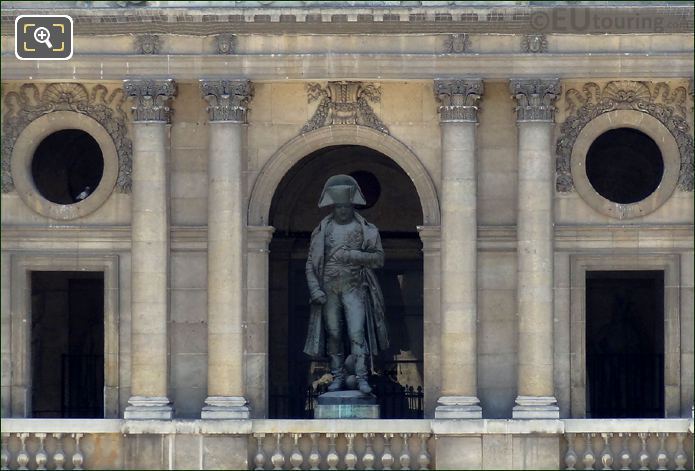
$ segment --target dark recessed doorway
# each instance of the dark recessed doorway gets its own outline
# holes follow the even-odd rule
[[[589,271],[586,275],[586,330],[587,418],[649,418],[664,417],[664,271]]]
[[[31,275],[31,312],[32,418],[104,418],[104,277],[102,272],[34,271]]]

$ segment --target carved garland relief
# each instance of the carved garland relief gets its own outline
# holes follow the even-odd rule
[[[116,183],[116,191],[128,194],[131,190],[132,156],[132,144],[127,135],[127,116],[123,107],[125,95],[122,89],[116,88],[110,92],[105,86],[99,84],[87,89],[84,85],[76,83],[51,83],[41,93],[35,84],[23,84],[17,92],[8,92],[3,102],[8,111],[3,115],[2,136],[2,192],[6,193],[14,190],[14,183],[11,171],[11,157],[18,137],[31,122],[42,116],[55,111],[71,111],[94,118],[108,133],[116,146],[118,158],[118,175]]]
[[[556,144],[556,188],[558,192],[570,192],[575,188],[571,173],[571,160],[572,150],[579,134],[588,123],[599,116],[615,110],[633,110],[648,114],[662,123],[675,138],[680,154],[680,169],[678,183],[678,188],[684,191],[693,191],[693,140],[686,119],[686,89],[682,85],[673,89],[667,84],[663,82],[656,83],[639,81],[611,81],[602,88],[594,82],[586,83],[581,90],[570,89],[564,94],[568,116],[562,125],[560,135]]]

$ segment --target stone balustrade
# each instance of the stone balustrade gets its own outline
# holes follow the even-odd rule
[[[256,470],[273,469],[403,469],[435,469],[435,445],[430,420],[309,420],[301,421],[260,420],[254,421],[253,434],[249,439],[249,467]]]
[[[433,469],[430,439],[431,435],[427,433],[414,434],[410,433],[348,433],[305,434],[299,433],[277,433],[273,434],[255,433],[250,444],[250,449],[255,449],[253,464],[255,470],[274,469],[327,469],[331,470],[342,469],[402,469]]]
[[[506,419],[432,420],[199,420],[144,421],[109,419],[2,419],[2,469],[220,469],[280,470],[285,469],[429,469],[459,467],[466,468],[531,469],[547,468],[623,470],[638,469],[670,470],[693,469],[693,421],[689,419],[610,419],[510,420]]]
[[[81,443],[86,435],[82,433],[30,433],[26,432],[8,433],[2,431],[2,440],[1,469],[17,469],[21,470],[34,469],[38,470],[53,469],[60,470],[64,469],[81,470],[84,462],[84,456]]]
[[[693,445],[692,422],[685,419],[669,419],[663,420],[651,419],[606,419],[582,420],[565,420],[565,441],[562,445],[564,450],[563,462],[565,469],[606,470],[628,470],[632,469],[647,470],[678,470],[693,469]]]
[[[98,467],[104,468],[103,456],[115,456],[121,453],[120,446],[123,420],[110,419],[8,419],[3,418],[1,426],[2,434],[1,469],[36,470],[54,469],[59,470],[65,469],[72,470],[91,469],[89,465],[96,462]]]

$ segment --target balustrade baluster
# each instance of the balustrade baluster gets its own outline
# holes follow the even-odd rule
[[[0,469],[5,470],[9,470],[9,462],[11,458],[8,446],[8,443],[10,435],[9,433],[1,433],[2,445],[2,450],[0,456]]]
[[[362,458],[362,462],[365,470],[373,470],[373,466],[375,459],[375,455],[372,448],[372,440],[375,434],[371,433],[367,433],[363,435],[365,438],[365,452]]]
[[[404,471],[410,469],[410,455],[408,443],[409,438],[411,434],[405,433],[401,434],[402,440],[402,448],[401,453],[399,459],[400,465],[400,469]]]
[[[326,434],[329,441],[329,451],[327,455],[326,460],[330,470],[336,470],[339,460],[339,455],[337,454],[335,441],[338,434],[332,433]]]
[[[290,456],[290,463],[294,470],[300,470],[303,463],[304,458],[299,448],[299,440],[303,434],[300,433],[293,433],[292,437],[294,441],[294,445],[292,453]]]
[[[382,470],[390,470],[395,460],[394,456],[391,452],[391,440],[395,434],[389,433],[384,433],[384,450],[381,458],[382,466]]]
[[[317,437],[317,433],[313,433],[310,435],[312,443],[312,448],[308,458],[308,461],[311,467],[310,470],[319,470],[320,458],[321,458],[318,450]]]
[[[63,450],[62,441],[63,433],[54,433],[53,436],[56,442],[56,448],[53,457],[54,469],[60,471],[64,469],[63,467],[65,462],[66,457]]]
[[[254,458],[254,462],[256,466],[255,469],[256,471],[260,471],[265,469],[266,457],[263,450],[263,441],[265,437],[265,433],[258,433],[253,435],[255,436],[257,443],[257,451]]]
[[[665,442],[667,435],[666,433],[658,433],[657,436],[660,441],[660,447],[656,457],[657,465],[658,465],[657,470],[667,470],[668,461],[668,457],[665,446]]]
[[[638,459],[639,459],[640,467],[639,469],[643,471],[645,470],[649,470],[649,454],[647,450],[646,442],[648,435],[647,433],[639,433],[638,435],[641,441],[641,450]]]
[[[28,433],[21,433],[17,435],[20,437],[21,445],[21,449],[17,456],[17,462],[19,470],[28,470],[27,466],[29,462],[30,458],[26,448],[26,440],[29,435]]]
[[[612,470],[613,458],[610,442],[610,438],[614,437],[612,433],[602,433],[601,435],[604,441],[604,445],[603,450],[601,454],[601,462],[603,466],[602,470]]]
[[[577,455],[574,448],[575,433],[569,433],[565,436],[568,444],[568,448],[565,457],[565,465],[567,470],[575,470],[575,466],[577,462]]]
[[[427,442],[430,435],[423,433],[419,435],[420,439],[420,451],[418,457],[418,462],[421,470],[428,470],[431,460],[430,456],[427,450]]]
[[[72,434],[75,440],[75,452],[72,457],[73,470],[82,470],[83,460],[84,462],[84,457],[80,449],[80,440],[84,435],[80,433],[75,433],[77,434]]]
[[[684,450],[683,442],[686,434],[680,433],[676,434],[678,442],[678,447],[674,457],[674,460],[676,464],[676,470],[684,470],[687,463],[687,456]]]
[[[354,439],[356,434],[352,433],[348,433],[346,436],[348,442],[347,447],[347,451],[344,458],[345,464],[347,470],[354,470],[357,462],[358,457],[354,451]]]
[[[45,443],[46,433],[36,433],[35,435],[39,440],[39,448],[35,454],[36,470],[46,470],[46,465],[48,458],[44,445]]]
[[[593,470],[594,468],[593,466],[595,462],[595,455],[593,451],[592,439],[595,435],[592,433],[586,433],[585,436],[586,445],[582,460],[585,470]]]
[[[622,450],[620,454],[621,466],[621,470],[631,470],[631,465],[630,467],[632,461],[630,452],[629,447],[630,433],[620,433],[619,436],[623,438],[623,446]]]
[[[281,442],[282,434],[277,432],[276,437],[276,449],[274,453],[271,458],[271,462],[274,466],[273,470],[282,470],[285,462],[285,458],[281,448]]]

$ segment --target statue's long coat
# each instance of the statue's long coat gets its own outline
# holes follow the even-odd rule
[[[380,351],[387,349],[389,345],[384,314],[384,298],[372,268],[362,266],[361,273],[363,294],[365,298],[366,320],[366,333],[368,348],[371,356],[376,355]],[[312,233],[306,270],[310,293],[319,288],[323,290],[323,276],[325,257],[325,240],[327,224],[332,220],[332,214],[323,219],[319,225]],[[307,337],[303,352],[312,357],[318,357],[325,356],[325,335],[323,323],[323,305],[311,303]],[[355,212],[355,217],[362,227],[363,236],[362,251],[382,254],[379,262],[373,266],[378,267],[383,266],[383,250],[378,230],[375,226],[369,223],[359,214]]]

